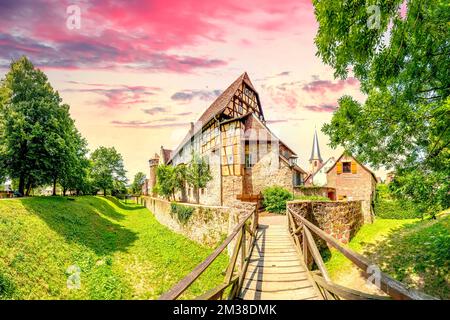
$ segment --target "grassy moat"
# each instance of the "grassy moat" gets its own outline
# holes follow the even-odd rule
[[[44,197],[4,200],[0,200],[0,299],[156,299],[186,275],[213,251],[209,248],[203,247],[159,224],[152,214],[144,207],[121,202],[112,198],[85,196],[78,197],[73,201],[60,197]],[[192,298],[219,284],[223,279],[221,272],[226,268],[227,256],[221,255],[181,298]],[[79,270],[79,288],[74,287],[70,282],[77,270]]]

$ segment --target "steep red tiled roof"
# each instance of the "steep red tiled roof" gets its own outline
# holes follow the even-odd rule
[[[169,162],[180,150],[197,132],[201,130],[203,126],[209,122],[212,118],[223,111],[226,107],[228,103],[233,97],[235,93],[243,82],[246,84],[256,92],[253,85],[250,80],[246,72],[244,72],[241,76],[236,79],[222,94],[218,96],[214,102],[210,105],[200,117],[197,121],[194,126],[195,129],[190,128],[188,132],[185,137],[180,144],[171,155]]]

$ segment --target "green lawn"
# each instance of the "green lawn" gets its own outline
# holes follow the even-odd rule
[[[403,219],[387,219],[377,218],[373,224],[364,225],[349,244],[350,248],[366,256],[380,267],[383,271],[409,286],[423,291],[431,295],[444,299],[450,299],[450,213],[448,210],[438,215],[437,220]],[[331,256],[327,258],[326,265],[331,277],[336,281],[355,271],[352,263],[336,250],[331,250]]]
[[[159,224],[151,213],[145,208],[135,205],[125,204],[114,199],[87,196],[77,197],[74,202],[61,197],[47,197],[4,200],[0,200],[0,299],[155,299],[181,279],[210,254],[212,250],[201,246]],[[220,283],[223,279],[222,273],[227,263],[227,256],[223,253],[215,263],[192,286],[182,298],[191,298]],[[80,270],[81,285],[79,289],[68,289],[67,280],[71,273],[66,270],[71,266],[77,266]]]

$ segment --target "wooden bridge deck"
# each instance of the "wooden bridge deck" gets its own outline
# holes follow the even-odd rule
[[[241,298],[245,300],[302,300],[319,299],[319,295],[317,289],[306,268],[300,259],[293,243],[289,236],[286,221],[286,216],[278,216],[274,217],[260,217],[257,239],[251,257],[241,291]]]

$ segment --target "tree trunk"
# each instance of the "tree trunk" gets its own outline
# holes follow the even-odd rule
[[[195,188],[194,192],[195,190],[195,195],[196,199],[195,199],[197,204],[199,203],[200,189],[201,188],[195,187],[194,190]]]
[[[19,180],[19,184],[18,191],[21,195],[22,196],[24,195],[25,185],[25,178],[23,174],[21,174]]]
[[[27,183],[25,194],[27,196],[29,196],[32,188],[32,184],[31,181]]]
[[[53,182],[53,189],[52,196],[56,196],[56,185],[57,179],[58,178],[54,177]]]
[[[63,196],[66,196],[67,189],[65,188],[63,188]]]
[[[106,189],[104,189],[104,191],[103,194],[104,192],[104,197],[106,197]]]
[[[187,196],[186,187],[184,183],[183,184],[181,188],[181,194],[182,202],[187,202],[188,200],[187,201]]]

